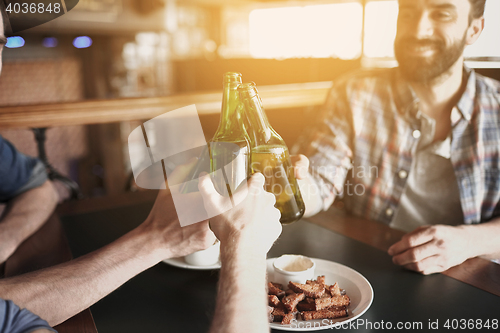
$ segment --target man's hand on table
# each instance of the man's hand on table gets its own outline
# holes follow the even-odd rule
[[[497,237],[500,233],[500,218],[487,222],[469,225],[449,226],[445,225],[423,226],[403,236],[401,240],[389,248],[388,254],[393,256],[393,262],[397,264],[426,275],[434,273],[442,272],[452,267],[460,264],[470,258],[480,257],[486,259],[496,259],[500,258],[500,244]]]
[[[441,272],[460,264],[469,258],[476,256],[471,253],[470,236],[465,227],[461,226],[434,225],[432,226],[422,226],[403,236],[401,240],[390,247],[388,251],[389,255],[393,256],[393,262],[410,270],[416,271],[426,275]]]

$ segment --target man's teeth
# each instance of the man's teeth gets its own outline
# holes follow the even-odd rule
[[[423,52],[431,50],[433,50],[435,49],[431,46],[416,46],[412,49],[414,49],[414,51],[419,52]]]

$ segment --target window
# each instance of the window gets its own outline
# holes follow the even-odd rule
[[[299,7],[289,7],[262,9],[256,9],[251,12],[249,18],[249,39],[251,56],[257,58],[287,58],[310,57],[335,57],[343,59],[354,59],[360,57],[361,51],[362,7],[360,3],[353,2],[322,5],[315,5]]]
[[[253,5],[245,7],[233,7],[226,9],[223,21],[226,33],[218,52],[223,57],[283,58],[325,58],[356,59],[361,57],[363,66],[368,67],[388,67],[397,65],[394,55],[393,45],[396,34],[398,9],[398,0],[366,0],[363,13],[363,2],[355,0],[334,0],[329,4],[287,7],[278,3]],[[488,0],[486,4],[485,19],[485,28],[479,40],[473,45],[466,48],[465,53],[467,64],[471,67],[500,67],[500,43],[497,42],[500,35],[500,21],[496,16],[500,11],[500,0]]]
[[[366,4],[365,11],[364,45],[364,56],[372,58],[394,58],[394,52],[393,45],[396,34],[396,30],[398,9],[398,5],[397,1],[371,1]]]

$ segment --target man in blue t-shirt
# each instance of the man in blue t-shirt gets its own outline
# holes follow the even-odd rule
[[[38,230],[53,212],[58,200],[57,192],[47,177],[46,168],[40,160],[20,153],[11,143],[0,136],[0,202],[8,205],[0,217],[0,264],[4,263],[15,251],[21,243]],[[0,333],[41,333],[56,332],[46,321],[26,309],[22,309],[11,301],[0,298]],[[6,42],[6,39],[1,28],[0,39],[0,54]],[[0,60],[0,72],[1,70],[1,58]],[[0,25],[3,26],[3,19]]]

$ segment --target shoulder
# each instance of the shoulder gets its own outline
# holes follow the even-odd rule
[[[476,94],[495,97],[498,101],[500,97],[500,82],[494,79],[487,77],[484,76],[476,72],[475,74],[476,80]]]
[[[496,80],[476,73],[474,103],[477,108],[478,112],[484,116],[484,117],[480,119],[485,119],[490,125],[496,124],[497,128],[500,128],[500,82]]]
[[[44,183],[47,178],[45,168],[42,162],[36,158],[24,154],[18,151],[11,143],[0,136],[0,203],[7,201],[21,193],[38,186]]]

